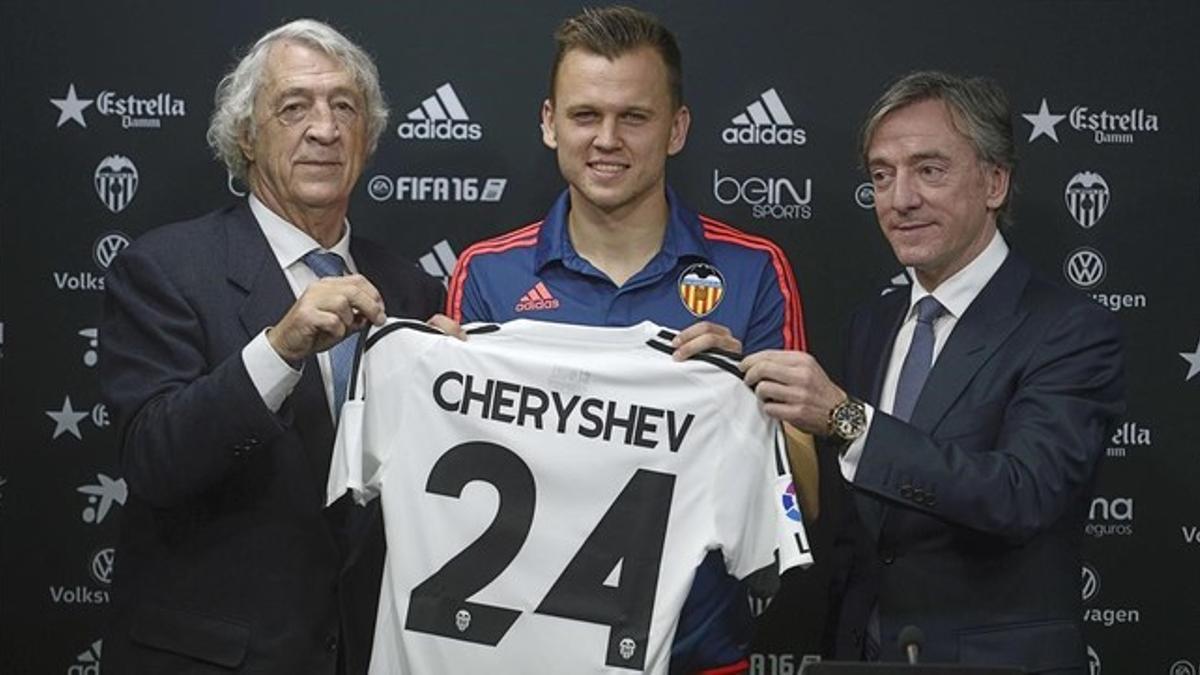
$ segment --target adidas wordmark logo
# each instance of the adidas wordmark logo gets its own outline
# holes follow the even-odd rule
[[[774,88],[762,92],[759,98],[746,107],[746,111],[731,118],[732,125],[722,130],[721,137],[726,144],[759,145],[789,145],[800,146],[806,143],[806,131],[802,128],[795,126],[792,118]]]
[[[554,297],[546,286],[540,281],[522,296],[514,308],[516,312],[557,309],[561,303]]]
[[[397,130],[399,137],[408,140],[435,140],[476,141],[482,139],[482,128],[480,124],[471,122],[463,105],[451,84],[447,82],[436,89],[435,93],[422,101],[421,105],[406,113],[407,120],[400,123]]]

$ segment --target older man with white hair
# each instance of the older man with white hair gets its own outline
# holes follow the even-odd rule
[[[220,83],[207,139],[232,174],[251,186],[248,200],[190,221],[155,229],[124,250],[108,271],[103,324],[102,392],[116,416],[121,471],[130,488],[117,555],[112,619],[104,646],[105,671],[124,673],[357,673],[367,668],[383,554],[379,513],[341,503],[321,508],[338,410],[345,395],[354,340],[346,337],[390,314],[424,318],[442,306],[442,287],[407,263],[354,236],[346,216],[351,193],[388,117],[375,64],[363,50],[326,24],[298,19],[264,35]]]

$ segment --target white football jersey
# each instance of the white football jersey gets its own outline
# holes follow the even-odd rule
[[[783,570],[812,561],[787,463],[781,430],[763,414],[732,359],[711,352],[682,363],[673,360],[669,341],[675,334],[649,322],[627,328],[601,328],[518,320],[500,325],[474,324],[467,342],[448,337],[420,322],[392,320],[373,331],[361,346],[349,398],[343,408],[327,491],[330,504],[349,489],[361,504],[381,494],[388,549],[370,668],[372,674],[487,673],[666,673],[678,617],[698,565],[709,550],[721,549],[727,569],[760,595],[773,593]]]

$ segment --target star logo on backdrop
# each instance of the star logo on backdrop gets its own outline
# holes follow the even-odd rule
[[[74,120],[82,127],[87,128],[86,120],[83,115],[83,111],[93,104],[93,99],[78,99],[73,83],[69,87],[65,98],[59,99],[50,99],[51,103],[59,109],[60,113],[57,121],[56,128],[61,128],[68,120]]]
[[[74,411],[69,396],[65,396],[62,408],[57,411],[44,411],[56,423],[52,438],[56,439],[63,434],[69,432],[78,439],[82,440],[82,435],[79,426],[81,420],[89,415],[86,411],[82,412]]]
[[[1043,97],[1038,113],[1023,113],[1022,117],[1033,125],[1028,141],[1031,142],[1043,135],[1047,136],[1057,143],[1059,142],[1055,126],[1064,119],[1065,115],[1050,114],[1048,107],[1047,100]]]
[[[1195,351],[1191,352],[1182,352],[1178,355],[1189,363],[1189,369],[1184,381],[1189,381],[1198,374],[1200,374],[1200,340],[1198,340]]]

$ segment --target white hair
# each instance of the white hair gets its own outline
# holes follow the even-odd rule
[[[206,136],[209,145],[234,177],[242,180],[246,178],[247,162],[239,142],[244,138],[252,142],[256,133],[252,122],[255,97],[260,86],[270,47],[277,41],[293,41],[325,53],[345,68],[358,86],[364,99],[366,111],[368,154],[373,153],[381,134],[387,123],[388,109],[379,82],[378,69],[366,52],[332,27],[312,19],[298,19],[275,29],[260,38],[240,61],[218,83],[214,99],[214,109]]]

